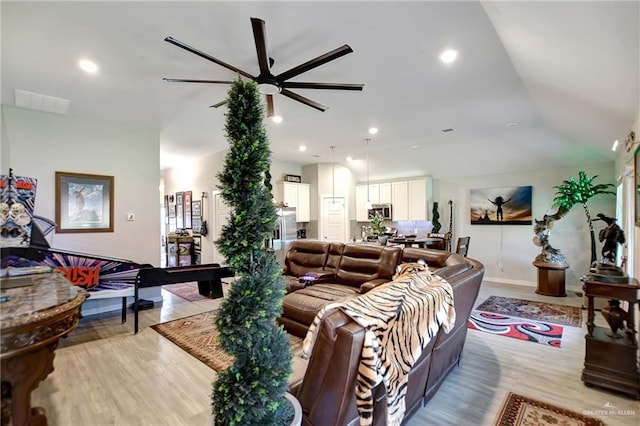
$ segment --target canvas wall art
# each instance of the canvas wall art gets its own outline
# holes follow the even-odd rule
[[[472,225],[532,225],[532,186],[516,186],[514,187],[503,187],[476,189],[470,190],[470,217]]]

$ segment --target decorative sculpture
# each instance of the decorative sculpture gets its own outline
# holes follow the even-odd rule
[[[567,263],[565,257],[560,250],[551,246],[549,239],[550,230],[553,226],[553,222],[563,217],[566,213],[561,207],[555,214],[551,215],[544,214],[542,221],[535,219],[534,232],[536,236],[533,239],[534,244],[541,247],[541,252],[534,261],[552,264],[563,265]]]
[[[441,225],[438,220],[440,216],[438,210],[438,202],[434,202],[433,204],[432,217],[432,221],[433,227],[431,232],[436,233],[438,233],[441,228]]]
[[[613,333],[605,333],[609,336],[618,338],[623,336],[618,335],[617,331],[620,329],[624,329],[624,324],[628,319],[628,313],[620,307],[620,300],[613,299],[608,301],[609,305],[608,307],[604,307],[601,311],[603,316],[607,322],[612,332]]]
[[[602,262],[605,263],[615,264],[617,255],[618,244],[624,244],[626,240],[623,230],[617,225],[616,220],[601,213],[597,214],[598,219],[594,219],[594,221],[601,220],[607,223],[607,227],[599,231],[599,241],[604,242],[601,253],[603,257]]]

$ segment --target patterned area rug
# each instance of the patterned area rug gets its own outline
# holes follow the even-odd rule
[[[605,426],[605,423],[596,418],[588,416],[547,403],[509,392],[506,397],[501,410],[497,419],[494,423],[494,426],[524,426],[528,425],[543,426]]]
[[[496,296],[491,296],[480,305],[476,307],[476,310],[545,322],[576,327],[581,327],[582,323],[582,310],[578,307],[541,302],[531,301],[520,299]]]
[[[165,285],[161,288],[179,297],[188,301],[194,301],[206,299],[208,298],[198,293],[198,286],[196,282],[191,282],[189,283],[182,283]]]
[[[168,339],[178,346],[216,371],[226,370],[232,364],[233,359],[220,348],[218,342],[218,332],[214,323],[215,311],[209,311],[203,313],[151,326],[154,330]],[[291,346],[292,354],[296,355],[302,352],[302,347],[303,339],[295,336],[289,335]]]
[[[475,310],[471,314],[470,318],[467,324],[468,328],[494,334],[548,345],[560,348],[564,329],[562,326],[548,323],[486,312]]]

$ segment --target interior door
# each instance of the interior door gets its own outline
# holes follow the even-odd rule
[[[348,231],[347,220],[348,219],[346,198],[342,197],[337,197],[323,196],[322,203],[321,240],[333,242],[348,242]]]
[[[221,234],[222,228],[228,221],[229,213],[229,208],[225,203],[220,193],[214,193],[213,196],[214,201],[213,206],[214,210],[213,215],[214,220],[213,235],[213,239],[214,243],[213,248],[213,262],[222,265],[226,264],[226,260],[220,253],[214,242],[219,239]]]

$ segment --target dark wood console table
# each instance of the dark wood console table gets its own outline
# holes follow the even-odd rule
[[[34,425],[47,425],[45,410],[39,407],[31,408],[31,391],[54,370],[53,363],[54,353],[60,338],[70,333],[78,324],[81,306],[86,297],[86,291],[73,285],[59,272],[46,273],[12,278],[2,278],[1,296],[8,299],[0,304],[1,350],[0,354],[2,383],[2,424],[9,424],[9,416],[13,426]]]
[[[635,327],[635,314],[636,306],[640,301],[640,286],[637,279],[629,278],[627,283],[618,283],[597,281],[587,276],[582,278],[584,282],[583,289],[588,300],[587,328],[585,361],[582,376],[583,382],[588,385],[595,385],[629,394],[640,400],[640,372],[638,364],[638,342]],[[626,327],[622,330],[621,336],[614,336],[608,327],[595,326],[595,319],[594,298],[605,298],[628,302]]]

